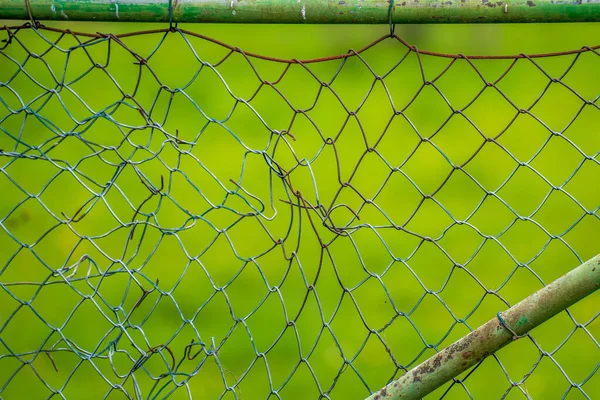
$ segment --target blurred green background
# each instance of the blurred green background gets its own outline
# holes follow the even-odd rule
[[[115,41],[97,40],[82,46],[72,35],[22,30],[0,51],[0,292],[0,397],[7,400],[49,398],[54,391],[67,398],[222,398],[262,399],[363,398],[414,366],[536,290],[599,252],[600,57],[596,53],[525,60],[480,60],[452,60],[409,53],[404,45],[389,38],[356,57],[301,66],[249,58],[188,34],[155,34],[122,38],[127,47],[148,60],[148,69]],[[533,331],[532,336],[511,344],[467,374],[433,393],[429,398],[600,398],[599,294],[595,294]],[[549,24],[541,25],[478,25],[396,26],[396,33],[420,49],[449,53],[492,55],[561,51],[600,44],[599,24]],[[387,26],[179,25],[250,52],[290,59],[325,57],[359,49],[387,32]],[[342,236],[323,225],[321,212],[286,205],[291,196],[272,169],[289,171],[289,180],[309,203],[330,210],[328,225],[352,227]],[[165,27],[145,24],[52,23],[75,31],[120,33]],[[149,186],[162,187],[161,195],[150,195]],[[498,83],[484,90],[484,80]],[[318,81],[332,82],[330,91]],[[376,82],[373,73],[387,77]]]

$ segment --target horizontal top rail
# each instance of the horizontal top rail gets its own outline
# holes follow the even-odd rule
[[[134,22],[207,22],[236,23],[363,23],[367,24],[398,23],[476,23],[571,22],[600,21],[600,0],[401,0],[396,0],[390,10],[388,1],[372,0],[162,0],[30,0],[29,11],[35,20],[113,21]],[[26,0],[0,0],[0,19],[30,19],[27,7]]]

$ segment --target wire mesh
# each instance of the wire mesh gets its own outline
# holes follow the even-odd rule
[[[0,397],[5,398],[163,398],[362,398],[373,392],[525,296],[598,252],[600,151],[600,83],[598,47],[553,54],[481,57],[424,52],[395,36],[385,36],[362,49],[339,56],[309,60],[285,60],[252,54],[179,27],[119,35],[82,33],[27,24],[3,29],[0,78]],[[433,393],[430,398],[600,397],[598,295],[594,295]]]

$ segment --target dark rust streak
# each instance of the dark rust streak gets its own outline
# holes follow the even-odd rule
[[[55,372],[59,372],[59,371],[56,364],[49,351],[45,351],[45,353],[50,360],[52,364],[55,371]]]
[[[171,357],[172,364],[171,367],[171,371],[174,371],[176,362],[175,356],[172,350],[168,346],[164,344],[160,344],[149,349],[148,353],[154,354],[160,352],[160,350],[165,349],[167,350]]]

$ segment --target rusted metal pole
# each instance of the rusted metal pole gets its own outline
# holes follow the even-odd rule
[[[442,351],[408,372],[404,375],[372,395],[366,400],[401,399],[420,399],[445,383],[478,363],[488,356],[552,317],[600,288],[600,254],[536,292],[478,328]]]
[[[471,23],[557,22],[600,21],[600,0],[394,0],[391,9],[389,0],[29,0],[29,9],[34,20],[58,20],[161,22],[210,22],[233,23],[347,23],[386,24],[390,21],[394,23]],[[25,0],[0,0],[0,19],[30,19]]]

